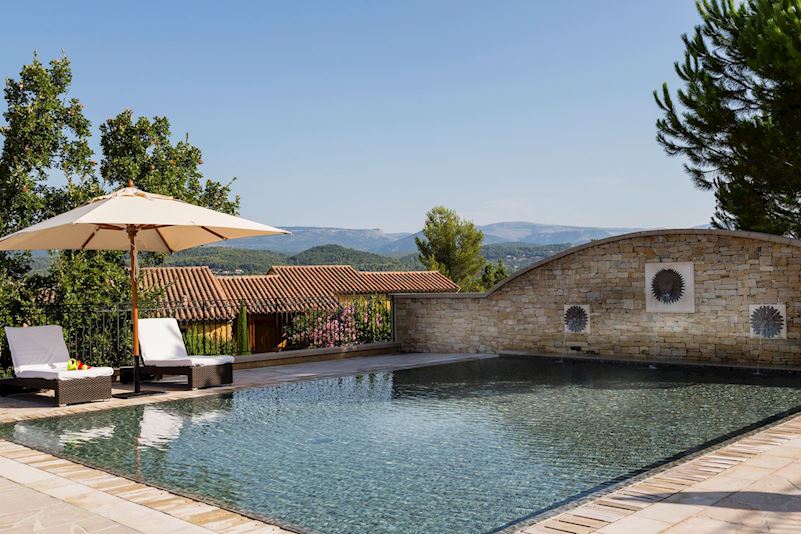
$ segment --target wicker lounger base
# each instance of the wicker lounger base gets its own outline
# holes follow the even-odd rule
[[[145,365],[140,367],[140,373],[147,374],[153,374],[160,378],[165,375],[186,376],[189,389],[194,389],[218,386],[233,383],[233,363],[226,363],[228,364],[201,366],[181,366],[171,367],[151,366]]]
[[[0,380],[0,387],[9,386],[54,391],[54,402],[58,406],[111,398],[112,388],[112,376],[102,376],[100,377],[84,378],[68,380],[61,380],[37,378],[13,378]]]

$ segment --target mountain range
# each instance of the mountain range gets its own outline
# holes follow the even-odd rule
[[[296,254],[313,247],[332,244],[357,250],[395,257],[400,257],[417,252],[414,238],[423,233],[386,233],[380,229],[349,229],[329,227],[282,226],[293,234],[286,235],[245,238],[215,245],[241,249],[270,250],[286,254]],[[540,245],[546,245],[570,243],[574,245],[594,240],[639,230],[638,228],[616,228],[551,225],[526,222],[500,222],[478,226],[484,233],[484,244],[508,243],[513,242]]]
[[[329,244],[313,247],[294,255],[287,255],[268,250],[263,250],[208,246],[190,249],[166,256],[163,263],[167,266],[184,266],[207,265],[217,274],[264,274],[274,265],[350,265],[359,271],[412,271],[425,269],[415,253],[400,257],[391,257],[344,247],[337,245]],[[535,245],[520,243],[500,243],[481,246],[481,253],[491,264],[501,260],[511,272],[564,250],[569,244]],[[46,263],[41,269],[47,269]]]

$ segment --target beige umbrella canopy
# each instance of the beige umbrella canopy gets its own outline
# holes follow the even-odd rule
[[[98,197],[79,207],[24,229],[0,239],[0,250],[39,250],[62,249],[93,250],[129,250],[131,243],[129,233],[134,232],[136,250],[152,252],[173,252],[219,241],[244,237],[289,233],[283,230],[187,203],[167,196],[150,194],[130,186],[107,195]]]
[[[139,364],[137,287],[137,251],[174,252],[202,245],[237,238],[290,233],[283,230],[187,203],[167,196],[152,194],[136,189],[130,181],[128,186],[108,195],[98,197],[79,207],[4,237],[0,239],[0,250],[129,250],[131,254],[131,274],[133,305],[133,347],[135,368],[136,392],[139,392],[138,368]]]

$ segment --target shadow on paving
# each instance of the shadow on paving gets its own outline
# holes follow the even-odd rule
[[[784,513],[801,512],[801,495],[792,495],[783,493],[752,491],[738,491],[734,492],[718,491],[683,491],[679,493],[654,494],[649,496],[655,503],[660,502],[672,504],[716,507],[723,508],[769,512],[779,512]],[[642,503],[642,499],[635,497],[628,497],[624,495],[616,495],[615,499],[621,501],[629,500]]]

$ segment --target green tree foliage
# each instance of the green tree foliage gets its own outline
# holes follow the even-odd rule
[[[402,256],[397,259],[401,266],[400,270],[417,271],[425,270],[425,266],[421,263],[419,258],[419,254],[413,253]]]
[[[369,271],[394,271],[403,270],[403,265],[396,259],[381,255],[348,248],[338,245],[331,244],[313,247],[288,258],[288,264],[295,265],[352,265],[356,270]]]
[[[502,261],[509,271],[513,272],[558,253],[570,247],[569,243],[543,245],[534,245],[527,243],[512,242],[491,244],[482,246],[482,253],[488,262],[493,262]]]
[[[178,266],[207,265],[218,274],[232,273],[241,274],[264,274],[274,265],[349,265],[360,271],[383,271],[422,270],[423,266],[418,263],[415,255],[412,262],[403,262],[398,259],[335,245],[322,245],[308,249],[293,256],[289,256],[268,250],[239,249],[230,247],[208,246],[182,251],[166,257],[163,264]]]
[[[231,196],[230,185],[204,179],[198,168],[202,162],[200,151],[186,140],[175,143],[171,140],[168,120],[163,117],[134,119],[131,111],[124,111],[101,126],[102,163],[98,175],[89,142],[92,126],[83,113],[83,106],[77,98],[68,96],[72,78],[69,60],[63,56],[45,65],[35,56],[33,62],[22,67],[18,78],[7,79],[4,94],[7,106],[0,134],[3,140],[0,167],[0,235],[6,235],[43,219],[73,208],[105,192],[125,185],[132,178],[141,189],[177,197],[191,203],[230,213],[238,212],[239,198]],[[30,253],[0,253],[0,323],[5,324],[34,324],[44,320],[61,323],[69,331],[72,325],[92,331],[97,339],[85,340],[99,347],[109,347],[101,326],[106,318],[92,312],[78,313],[74,310],[95,310],[130,301],[126,256],[122,253],[107,251],[64,251],[53,254],[47,274],[30,275]],[[62,174],[67,184],[57,187],[48,183],[49,177]],[[84,328],[96,322],[99,328]],[[142,301],[147,303],[148,295],[142,294]]]
[[[264,274],[274,265],[286,265],[289,259],[283,254],[267,250],[256,250],[214,246],[206,246],[182,251],[165,257],[164,265],[171,266],[186,266],[207,265],[217,274]]]
[[[251,354],[250,339],[248,325],[248,312],[246,303],[243,301],[240,306],[238,314],[235,320],[234,332],[235,336],[236,354],[243,355],[247,355]]]
[[[172,143],[169,119],[156,116],[151,120],[145,117],[134,119],[132,110],[125,110],[100,126],[103,159],[100,166],[100,172],[105,182],[113,189],[125,188],[130,180],[140,189],[149,192],[171,196],[189,203],[232,214],[238,214],[240,200],[238,196],[231,197],[231,186],[233,179],[227,184],[204,178],[199,168],[203,161],[200,149],[190,144],[186,134],[183,141]],[[164,254],[148,253],[142,255],[142,264],[146,266],[160,265],[164,260]]]
[[[481,279],[481,284],[484,289],[488,289],[492,287],[496,284],[507,278],[509,274],[507,267],[502,260],[498,259],[496,263],[486,263],[482,272]]]
[[[130,179],[139,188],[149,192],[167,195],[183,200],[189,203],[232,214],[238,214],[240,200],[238,196],[231,197],[231,186],[233,179],[227,185],[204,178],[198,167],[203,163],[200,149],[190,144],[187,133],[183,141],[172,143],[169,119],[156,116],[151,120],[145,117],[134,119],[132,110],[126,110],[108,120],[100,127],[103,158],[100,168],[102,177],[114,189],[125,187]]]
[[[357,342],[361,344],[392,341],[392,326],[391,309],[386,297],[379,295],[357,298],[351,303],[354,313],[354,317],[356,324]]]
[[[428,212],[423,230],[423,238],[416,237],[415,241],[418,248],[420,262],[431,270],[438,270],[466,291],[482,289],[480,285],[480,276],[486,261],[481,253],[483,234],[472,222],[461,219],[454,211],[438,205]]]
[[[83,106],[78,99],[68,97],[72,76],[69,60],[63,56],[44,66],[35,55],[32,63],[23,66],[18,78],[7,79],[4,94],[7,107],[4,117],[6,124],[0,130],[3,140],[3,148],[0,160],[0,235],[11,233],[52,215],[70,209],[102,191],[94,171],[95,164],[89,144],[90,123],[83,114]],[[70,286],[76,277],[68,275],[63,281],[69,262],[66,258],[46,276],[27,276],[30,266],[30,254],[19,252],[0,252],[0,320],[4,324],[22,324],[44,314],[45,302],[49,305],[61,303],[66,295],[94,295],[98,289],[107,292],[114,288],[114,276],[105,276],[106,259],[102,254],[88,253],[83,263],[83,273],[91,272],[80,290]],[[62,174],[67,184],[59,188],[48,185],[48,177],[54,174]],[[57,322],[60,317],[48,317]]]
[[[234,340],[233,340],[223,332],[212,331],[211,327],[207,330],[205,325],[200,325],[196,323],[190,323],[182,334],[187,352],[194,355],[232,355],[236,349]]]
[[[714,191],[717,207],[711,222],[717,227],[752,230],[801,237],[801,104],[801,0],[703,0],[696,3],[702,21],[691,36],[683,35],[685,50],[683,62],[676,63],[675,69],[684,86],[676,94],[676,104],[666,83],[654,96],[664,115],[657,122],[657,139],[669,155],[680,155],[687,158],[686,170],[699,188]]]
[[[64,194],[47,185],[48,174],[61,171],[67,179],[69,191],[76,183],[91,182],[93,167],[88,140],[90,133],[90,122],[83,116],[81,103],[75,98],[68,99],[67,95],[72,79],[70,63],[66,57],[52,60],[46,67],[35,54],[32,63],[22,67],[18,78],[6,79],[4,94],[7,108],[3,116],[6,123],[0,130],[3,142],[0,164],[0,235],[8,235],[53,214],[61,207]],[[0,273],[7,280],[11,278],[19,279],[26,274],[29,264],[29,253],[0,253]]]

